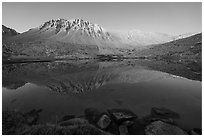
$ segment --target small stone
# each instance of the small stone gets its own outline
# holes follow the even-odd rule
[[[110,125],[111,121],[111,119],[109,118],[110,117],[105,114],[103,114],[98,121],[97,124],[101,129],[105,129],[106,128]]]
[[[120,125],[124,125],[128,127],[134,124],[134,122],[132,121],[127,120],[129,121],[125,121]]]
[[[119,127],[116,123],[112,121],[108,127],[107,126],[106,131],[111,133],[115,135],[121,134],[119,132]]]
[[[180,118],[179,114],[168,109],[164,108],[155,108],[155,107],[151,109],[151,115],[156,116],[168,118]]]
[[[202,130],[197,128],[195,128],[189,132],[191,133],[189,134],[194,135],[202,135]]]
[[[26,118],[27,123],[31,125],[36,123],[37,121],[37,119],[38,118],[29,116],[27,117]]]
[[[156,121],[152,123],[146,127],[145,132],[146,135],[187,135],[187,133],[180,128],[176,126],[162,122],[163,121]]]
[[[129,110],[125,109],[110,109],[112,110],[108,110],[108,111],[115,121],[118,123],[124,122],[124,121],[132,119],[137,118],[137,117],[134,113]]]
[[[120,135],[128,135],[128,129],[125,125],[121,125],[120,127],[119,125],[119,129]]]
[[[192,130],[190,131],[190,135],[199,135],[199,134]]]
[[[135,122],[134,123],[134,124],[129,127],[128,128],[128,133],[131,135],[144,135],[144,131],[145,127],[144,125],[137,121]]]
[[[84,109],[86,110],[84,111],[86,119],[91,123],[94,124],[97,122],[97,118],[99,117],[101,113],[98,109],[94,108],[86,108],[88,109]]]

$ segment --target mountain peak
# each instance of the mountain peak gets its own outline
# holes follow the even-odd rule
[[[2,34],[3,38],[14,36],[19,34],[21,34],[15,31],[15,30],[5,26],[6,25],[2,25]]]
[[[39,26],[40,31],[41,30],[45,30],[54,29],[57,31],[54,33],[58,33],[61,30],[67,31],[66,32],[79,30],[86,33],[91,36],[99,36],[101,34],[106,34],[106,31],[101,27],[97,24],[94,24],[89,21],[85,21],[82,19],[73,19],[69,20],[60,18],[56,19],[52,19],[46,22]]]

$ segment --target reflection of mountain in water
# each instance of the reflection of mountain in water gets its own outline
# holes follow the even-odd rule
[[[22,86],[27,82],[36,84],[40,86],[45,86],[56,92],[65,93],[70,92],[75,93],[88,92],[98,88],[99,87],[108,83],[135,83],[145,81],[155,80],[170,76],[169,74],[160,72],[158,71],[154,71],[149,68],[155,68],[153,69],[162,71],[162,67],[159,67],[159,65],[162,66],[162,62],[158,62],[157,65],[155,60],[153,65],[152,61],[142,60],[144,61],[138,60],[133,60],[129,61],[127,60],[120,62],[108,62],[86,61],[82,61],[74,62],[70,61],[60,62],[46,62],[36,63],[14,64],[7,64],[3,65],[3,87],[11,89],[15,89]],[[170,67],[174,65],[170,65],[167,67],[171,68],[171,69],[165,71],[166,72],[171,73],[171,70],[174,72],[179,72],[179,68],[182,72],[185,70],[188,76],[192,74],[194,79],[196,74],[193,75],[193,73],[183,67],[176,65],[178,67],[173,69],[172,68]],[[160,69],[155,69],[156,68],[152,66],[156,66]]]
[[[99,64],[96,63],[86,64],[87,63],[75,66],[70,66],[73,72],[66,72],[66,70],[60,75],[59,76],[57,72],[55,75],[55,77],[52,77],[53,81],[50,80],[48,84],[46,85],[54,91],[61,92],[72,92],[76,93],[83,92],[87,92],[97,88],[103,85],[114,77],[115,77],[116,74],[111,72],[111,70],[104,71],[104,69],[99,67]],[[68,66],[65,67],[69,67],[69,65],[67,64]],[[86,65],[88,66],[83,66]],[[56,71],[58,70],[53,70]]]
[[[107,62],[83,61],[79,62],[55,62],[41,63],[19,64],[11,64],[3,66],[3,86],[8,88],[15,87],[17,88],[21,86],[19,83],[25,82],[24,83],[28,82],[43,86],[49,87],[51,90],[59,92],[75,92],[73,93],[87,92],[96,89],[101,86],[109,82],[118,82],[123,81],[127,82],[131,81],[136,82],[137,77],[133,73],[138,74],[135,72],[139,72],[143,69],[140,66],[134,67],[135,71],[131,74],[128,73],[123,79],[118,76],[127,72],[132,72],[129,70],[134,68],[132,66],[128,66],[125,62]]]
[[[2,84],[3,82],[3,86],[9,89],[16,89],[25,85],[26,83],[25,82],[17,81],[11,81],[13,82],[9,81],[3,81]]]
[[[102,67],[102,69],[99,68],[99,64],[92,62],[83,62],[79,64],[75,63],[55,62],[49,62],[47,63],[42,63],[22,64],[18,64],[4,65],[3,68],[3,82],[4,80],[3,86],[8,88],[12,87],[10,85],[16,84],[16,88],[17,88],[19,84],[17,83],[20,81],[28,82],[43,86],[46,86],[57,92],[68,92],[66,91],[78,93],[79,92],[89,91],[102,85],[107,81],[109,81],[114,75],[113,73],[109,73],[108,71],[104,72]]]

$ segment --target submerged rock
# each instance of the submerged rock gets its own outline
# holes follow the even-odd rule
[[[151,110],[151,115],[156,116],[162,117],[165,118],[180,118],[179,114],[175,112],[165,108],[157,108],[153,107]]]
[[[144,124],[139,121],[135,121],[134,124],[129,127],[128,128],[128,133],[131,135],[144,135],[145,126],[143,125]]]
[[[111,115],[115,122],[116,121],[118,123],[124,122],[124,121],[137,118],[137,117],[134,113],[129,110],[125,109],[109,109],[108,111],[110,115]]]
[[[117,135],[121,134],[119,132],[119,125],[112,121],[109,126],[105,129],[106,131],[111,133],[112,134]]]
[[[37,124],[37,122],[40,116],[39,113],[42,112],[42,109],[37,109],[39,110],[34,109],[30,111],[26,113],[25,112],[25,116],[27,124],[31,125],[36,124]]]
[[[193,130],[192,130],[188,133],[191,135],[200,135],[197,133]]]
[[[62,117],[58,122],[58,123],[69,120],[75,118],[75,115],[66,115]]]
[[[172,118],[168,118],[157,116],[148,115],[148,116],[143,117],[143,121],[147,124],[149,124],[155,121],[161,121],[167,123],[174,124],[174,120]]]
[[[22,113],[17,111],[3,111],[2,114],[2,133],[5,134],[20,134],[18,133],[25,129],[27,126],[31,126],[32,125],[37,124],[37,122],[39,118],[39,114],[42,110],[41,109],[37,110],[34,109],[26,113]]]
[[[9,135],[9,134],[11,135],[16,134],[17,130],[19,130],[19,127],[22,127],[26,122],[26,120],[23,114],[15,111],[3,111],[2,114],[2,134],[5,135]]]
[[[163,121],[156,121],[152,123],[146,127],[145,132],[146,135],[187,135],[187,133],[180,128],[176,126],[162,122]]]
[[[95,124],[96,123],[98,118],[101,114],[101,113],[98,109],[94,108],[87,108],[86,110],[85,108],[84,114],[85,112],[85,117],[89,122],[90,123]]]
[[[108,115],[104,114],[99,118],[99,119],[97,123],[97,124],[101,129],[105,129],[106,128],[110,125],[111,121],[111,120]]]
[[[189,132],[189,134],[194,135],[202,135],[202,130],[197,128],[195,128]]]
[[[132,126],[134,123],[134,121],[126,120],[128,121],[124,121],[121,125],[124,125],[128,127]]]
[[[120,135],[128,135],[128,129],[125,125],[121,125],[120,127],[119,125],[119,129]]]

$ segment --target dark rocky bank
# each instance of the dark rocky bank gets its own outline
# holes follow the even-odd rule
[[[85,115],[79,117],[72,115],[67,115],[56,121],[56,123],[44,123],[39,121],[41,109],[37,110],[32,110],[26,113],[22,113],[17,111],[3,111],[2,116],[2,134],[5,135],[112,135],[110,134],[117,135],[201,135],[201,129],[195,128],[189,131],[181,128],[175,123],[175,119],[180,118],[179,114],[168,109],[164,108],[152,108],[150,114],[141,118],[139,117],[131,111],[126,109],[108,109],[107,112],[102,112],[95,108],[88,108],[84,111]]]

